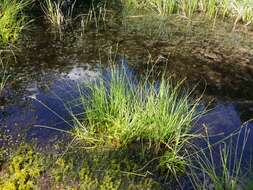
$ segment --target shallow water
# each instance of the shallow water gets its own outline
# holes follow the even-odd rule
[[[79,95],[77,85],[80,81],[82,82],[92,80],[101,74],[99,70],[108,68],[108,59],[113,59],[115,54],[118,62],[124,61],[134,75],[141,78],[147,69],[154,66],[146,65],[148,58],[148,52],[143,46],[141,40],[138,36],[129,36],[113,31],[101,33],[92,32],[80,34],[80,32],[67,32],[61,37],[56,33],[45,32],[44,28],[38,28],[30,33],[27,40],[21,47],[16,55],[17,62],[9,63],[8,71],[12,79],[1,97],[1,109],[0,116],[1,126],[7,126],[10,132],[14,134],[20,133],[21,129],[25,131],[28,139],[37,139],[41,144],[52,142],[63,134],[56,130],[45,128],[48,127],[66,130],[72,128],[71,117],[65,106],[66,102],[76,99]],[[240,128],[242,124],[253,117],[253,110],[252,71],[242,69],[238,69],[237,65],[228,69],[224,66],[210,63],[203,63],[203,61],[193,56],[181,55],[183,56],[174,56],[170,59],[161,59],[153,68],[157,73],[161,71],[165,72],[169,75],[173,75],[177,78],[187,78],[188,84],[188,88],[194,88],[198,82],[197,91],[201,94],[204,90],[204,104],[207,104],[210,99],[214,100],[208,113],[197,122],[199,126],[207,125],[211,135],[216,136],[214,139],[222,139],[232,132]],[[83,112],[81,107],[76,106],[74,112]],[[248,128],[253,128],[253,123],[247,123]],[[114,53],[110,55],[110,50]]]
[[[244,151],[245,159],[244,165],[248,170],[248,162],[251,158],[253,138],[253,122],[246,122],[253,118],[253,69],[236,63],[236,61],[224,63],[220,61],[203,59],[200,54],[190,54],[180,50],[176,54],[172,41],[168,48],[161,47],[168,42],[151,42],[146,38],[113,30],[99,33],[75,31],[66,32],[63,36],[47,31],[41,26],[27,34],[27,38],[16,52],[16,62],[11,59],[8,63],[7,72],[11,76],[3,93],[0,97],[0,131],[11,135],[14,139],[23,136],[30,142],[34,140],[39,146],[44,148],[48,145],[53,145],[56,141],[64,139],[66,132],[73,128],[73,124],[70,109],[74,113],[82,115],[84,109],[78,103],[80,83],[91,81],[102,75],[107,78],[107,70],[111,62],[115,60],[117,64],[124,66],[128,75],[140,79],[144,77],[148,70],[152,70],[151,76],[157,80],[161,72],[177,80],[185,79],[186,88],[196,90],[196,95],[203,94],[202,107],[208,105],[209,111],[195,123],[194,133],[205,133],[203,126],[207,126],[209,141],[214,144],[228,137],[234,132],[242,131],[239,141],[235,138],[235,146],[243,147],[244,136],[248,137],[247,145]],[[202,140],[193,142],[206,149],[207,144]],[[214,148],[214,156],[217,162],[220,151]],[[8,145],[5,139],[0,139],[0,146]],[[244,134],[245,129],[249,130],[249,135]],[[147,43],[155,44],[147,47]],[[150,54],[152,61],[148,63]],[[168,53],[174,55],[166,57]]]

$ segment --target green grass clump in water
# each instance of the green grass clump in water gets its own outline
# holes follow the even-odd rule
[[[81,99],[85,110],[85,117],[83,122],[79,121],[75,117],[76,125],[74,132],[77,138],[83,139],[87,142],[94,146],[100,146],[115,149],[126,147],[131,144],[137,143],[138,144],[142,143],[148,147],[154,149],[154,156],[161,156],[161,160],[160,165],[169,169],[174,172],[177,170],[183,170],[184,162],[183,158],[180,154],[183,148],[192,137],[190,133],[194,120],[200,115],[195,111],[199,100],[191,100],[188,93],[183,93],[181,89],[181,82],[174,86],[169,79],[162,78],[159,87],[153,82],[144,81],[143,83],[139,82],[132,83],[127,77],[125,71],[117,71],[114,67],[111,70],[111,79],[107,81],[103,79],[98,79],[98,81],[89,85],[90,96],[82,95]]]
[[[25,15],[24,17],[23,10],[32,2],[29,0],[1,0],[0,3],[0,43],[6,44],[16,42],[18,39],[22,30],[27,26],[27,20]]]
[[[72,15],[73,9],[75,4],[75,0],[73,4],[69,9],[70,10],[66,10],[67,14],[65,16],[63,13],[61,9],[62,6],[64,2],[63,0],[59,0],[55,1],[51,0],[44,0],[44,3],[41,3],[41,7],[44,13],[47,20],[53,27],[58,29],[61,30],[62,26],[66,23],[67,19],[67,16],[69,19]]]
[[[45,0],[45,3],[41,5],[42,9],[44,12],[45,16],[49,22],[51,24],[55,27],[61,27],[64,22],[64,16],[60,8],[61,6],[61,2],[59,1],[56,2],[51,0]]]

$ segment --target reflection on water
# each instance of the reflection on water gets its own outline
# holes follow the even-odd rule
[[[82,68],[84,67],[79,67],[75,66],[66,74],[62,74],[62,76],[64,76],[70,80],[73,81],[81,82],[84,81],[88,81],[98,77],[99,76],[99,72],[98,71],[94,71],[90,70],[88,66],[87,65],[87,69]]]
[[[1,121],[1,125],[7,125],[9,129],[16,127],[29,128],[28,135],[28,139],[37,138],[42,141],[46,141],[60,133],[55,130],[43,128],[35,128],[35,126],[45,126],[67,130],[72,127],[70,112],[66,108],[66,104],[71,101],[78,99],[79,95],[78,85],[81,82],[87,82],[95,79],[102,74],[105,78],[109,76],[107,72],[99,72],[103,69],[96,67],[91,67],[87,64],[82,67],[75,65],[67,72],[63,72],[59,75],[51,76],[45,75],[46,78],[52,79],[49,84],[47,80],[34,81],[27,86],[20,99],[19,103],[4,107],[1,111],[0,119]],[[232,132],[240,128],[244,121],[241,118],[240,112],[237,109],[236,103],[232,102],[219,102],[205,115],[197,122],[197,126],[201,126],[205,125],[208,126],[209,135],[214,137],[216,140],[224,138]],[[126,62],[121,60],[120,63],[125,64],[125,68],[129,76],[133,74],[132,70],[126,65]],[[80,106],[76,105],[73,111],[82,113],[84,109]],[[40,81],[45,81],[45,85],[44,83]]]
[[[108,66],[83,64],[76,64],[61,72],[47,72],[39,78],[29,82],[21,92],[17,101],[3,106],[0,113],[0,127],[6,126],[14,137],[20,133],[25,134],[28,141],[35,140],[42,147],[53,144],[58,140],[65,140],[64,134],[61,130],[66,131],[70,130],[73,126],[71,114],[69,108],[73,113],[83,115],[84,109],[79,103],[80,91],[80,85],[85,85],[85,82],[95,81],[100,76],[106,79],[110,77]],[[241,109],[237,102],[229,101],[217,101],[207,113],[196,122],[196,128],[198,133],[203,133],[203,126],[207,126],[210,143],[214,144],[228,137],[231,133],[240,129],[245,121],[241,114]],[[243,167],[248,167],[248,162],[251,158],[253,138],[252,132],[253,122],[248,124],[242,131],[241,135],[237,136],[233,139],[239,138],[239,141],[235,140],[232,145],[233,147],[240,146],[237,150],[239,154],[243,144],[245,136],[243,132],[246,128],[250,130],[246,148],[243,151],[245,155],[242,164]],[[119,66],[123,65],[129,79],[133,78],[139,73],[133,67],[129,66],[126,60],[118,59]],[[215,147],[211,150],[214,152],[212,157],[218,164],[220,150]],[[206,148],[207,144],[202,139],[193,141],[201,147]],[[9,88],[8,92],[14,93],[15,89]],[[233,160],[237,160],[236,154],[232,154]],[[0,143],[1,146],[1,138]]]
[[[0,118],[1,124],[2,126],[7,125],[10,130],[16,132],[16,130],[11,130],[15,127],[23,129],[25,128],[29,129],[27,134],[29,139],[34,138],[39,138],[37,139],[45,142],[59,133],[54,130],[50,130],[43,128],[35,128],[35,126],[46,126],[56,128],[65,129],[69,130],[72,126],[70,121],[71,119],[70,115],[65,106],[66,103],[75,99],[77,99],[79,94],[77,86],[78,83],[93,80],[98,77],[99,72],[88,67],[79,67],[75,66],[67,73],[61,73],[58,77],[53,76],[51,77],[55,79],[49,83],[45,80],[46,84],[41,84],[41,81],[34,81],[28,84],[27,88],[23,91],[23,96],[19,99],[19,103],[4,107],[1,111]]]

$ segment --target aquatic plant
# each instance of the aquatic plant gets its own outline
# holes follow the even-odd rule
[[[1,58],[0,59],[0,69],[1,67],[0,76],[0,96],[1,94],[1,93],[3,90],[6,84],[9,77],[10,76],[6,74],[6,68]]]
[[[103,190],[112,189],[110,190],[127,189],[161,189],[160,185],[153,179],[149,176],[139,176],[135,175],[130,172],[128,174],[129,165],[131,165],[131,169],[134,169],[138,167],[138,165],[132,161],[127,159],[120,159],[122,158],[115,155],[113,158],[111,154],[105,153],[97,152],[97,150],[87,151],[88,152],[77,146],[73,146],[69,152],[67,152],[62,156],[57,159],[56,164],[51,165],[51,172],[49,169],[49,174],[52,174],[52,177],[57,178],[55,185],[61,184],[65,187],[77,187],[83,190],[94,190],[98,189]],[[69,183],[69,179],[76,179],[76,183],[72,184]],[[73,153],[72,150],[78,150],[79,150]],[[121,172],[123,168],[124,172]]]
[[[175,13],[177,4],[175,0],[168,0],[164,1],[156,0],[151,0],[148,5],[150,9],[154,10],[153,11],[158,13],[158,15],[165,16]]]
[[[155,150],[157,156],[166,150],[168,151],[161,159],[161,166],[165,166],[173,172],[174,172],[183,166],[183,157],[180,153],[189,140],[194,136],[190,132],[194,121],[201,115],[196,110],[199,99],[193,100],[189,97],[189,93],[181,91],[181,83],[173,85],[170,79],[162,78],[159,85],[157,83],[146,80],[143,82],[134,82],[129,79],[123,69],[119,71],[113,67],[110,71],[110,79],[106,80],[100,77],[95,83],[87,84],[89,93],[81,93],[81,99],[85,112],[84,120],[79,120],[75,117],[74,119],[76,124],[74,130],[74,135],[77,139],[85,141],[90,146],[98,147],[99,146],[116,150],[120,148],[128,146],[136,142],[140,142]]]
[[[227,189],[232,190],[243,189],[251,186],[251,184],[247,178],[246,173],[253,169],[248,167],[246,171],[243,167],[243,163],[245,155],[245,151],[249,135],[249,129],[242,129],[241,131],[237,132],[231,134],[223,140],[214,144],[210,144],[209,140],[207,138],[207,143],[208,147],[200,149],[193,159],[195,163],[190,164],[189,168],[192,172],[188,174],[193,186],[195,190],[210,189],[211,188],[217,190]],[[249,160],[250,162],[253,160]]]
[[[252,23],[253,19],[253,1],[249,0],[243,0],[237,1],[239,0],[233,0],[235,1],[231,2],[231,6],[230,13],[231,11],[235,18],[234,25],[234,30],[236,26],[236,24],[240,21],[241,21],[245,23],[245,25],[248,25]]]
[[[181,9],[180,11],[182,15],[188,18],[191,18],[196,11],[198,7],[198,0],[192,0],[184,1],[186,0],[181,0],[179,4],[180,9]]]
[[[62,26],[72,17],[73,9],[75,5],[75,1],[69,6],[65,5],[66,2],[63,0],[59,0],[55,1],[51,0],[45,0],[44,3],[41,3],[41,6],[46,18],[49,22],[50,24],[56,28],[61,29]]]
[[[253,2],[250,0],[143,0],[145,1],[139,0],[129,0],[123,3],[125,11],[123,12],[126,14],[136,14],[140,13],[143,14],[143,10],[145,10],[145,14],[151,14],[164,17],[167,17],[172,14],[176,14],[183,17],[192,18],[194,14],[200,15],[199,13],[205,16],[210,19],[215,19],[219,16],[223,18],[228,17],[234,20],[234,25],[241,21],[246,25],[251,24],[253,19]],[[134,9],[137,10],[139,11],[134,11]]]
[[[43,170],[42,161],[42,157],[37,153],[35,153],[31,147],[27,145],[21,145],[21,147],[14,154],[10,160],[8,164],[8,169],[3,173],[5,174],[0,176],[0,189],[12,190],[13,189],[27,190],[34,189],[37,187],[37,179],[41,174]]]
[[[249,190],[253,189],[253,181],[251,180],[249,180],[246,185],[245,190]]]
[[[60,6],[61,8],[61,3],[59,1],[57,2],[49,0],[45,0],[45,4],[42,4],[41,6],[47,19],[52,25],[57,27],[61,27],[61,26],[64,22],[64,16],[61,11]]]
[[[1,0],[0,3],[0,43],[6,44],[10,42],[11,43],[16,42],[18,39],[22,30],[26,27],[29,22],[27,18],[24,14],[23,12],[26,7],[33,1],[31,0]]]
[[[108,5],[105,3],[99,3],[95,5],[94,2],[95,1],[92,1],[91,6],[87,14],[83,14],[78,17],[81,17],[81,26],[83,30],[85,30],[91,26],[91,25],[95,26],[96,30],[98,30],[106,25],[106,22],[108,13],[106,6]]]
[[[129,169],[129,164],[133,170],[139,166],[132,161],[127,159],[123,160],[116,157],[109,159],[109,153],[101,154],[95,151],[89,151],[83,150],[76,146],[70,146],[66,152],[57,154],[53,150],[59,150],[55,147],[51,147],[50,152],[39,151],[37,145],[29,145],[23,142],[9,151],[8,155],[4,157],[4,163],[0,162],[0,189],[9,190],[18,189],[22,190],[37,189],[70,189],[95,190],[99,189],[103,190],[114,189],[161,189],[159,183],[157,182],[149,176],[137,176],[126,172],[122,174],[121,166],[128,166],[123,169],[125,170]],[[1,151],[8,147],[0,147],[0,157],[1,155]],[[62,145],[59,141],[55,141],[55,145]]]
[[[220,8],[219,9],[218,4],[219,2],[216,0],[210,0],[206,1],[201,1],[201,9],[207,17],[211,19],[215,17],[215,14],[217,14],[217,12]],[[227,8],[228,4],[227,6],[227,2],[224,4],[225,1],[223,1],[223,3],[220,2],[220,5],[223,5],[224,8]],[[224,15],[225,15],[224,11],[223,14]]]

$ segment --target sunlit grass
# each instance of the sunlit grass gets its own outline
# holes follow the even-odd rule
[[[167,17],[173,14],[181,16],[188,18],[192,18],[194,15],[198,15],[200,14],[205,16],[210,19],[215,19],[218,17],[223,18],[227,17],[233,21],[235,26],[240,21],[246,25],[251,25],[253,18],[253,1],[249,0],[151,0],[147,1],[135,0],[129,0],[122,5],[125,5],[125,9],[130,10],[124,13],[137,13],[132,9],[140,10],[146,10],[146,14],[153,14],[158,15],[163,17]]]
[[[23,12],[26,7],[33,1],[29,0],[1,0],[0,3],[0,43],[4,44],[16,42],[20,36],[21,31],[26,27],[28,22],[26,17]]]
[[[76,125],[75,124],[74,134],[77,139],[85,141],[89,146],[109,148],[115,150],[119,148],[126,147],[134,143],[142,142],[145,146],[155,149],[154,155],[161,156],[161,162],[160,166],[165,167],[172,172],[183,170],[184,162],[184,158],[180,154],[186,144],[193,136],[190,132],[195,121],[201,114],[197,112],[197,107],[200,99],[193,100],[189,97],[191,93],[181,90],[181,83],[173,84],[170,79],[163,77],[159,83],[146,80],[142,82],[133,81],[128,78],[124,70],[119,71],[115,68],[110,69],[110,76],[108,80],[101,78],[95,82],[88,85],[87,93],[82,93],[81,98],[85,113],[83,120],[74,118]],[[165,150],[167,154],[160,155]]]

